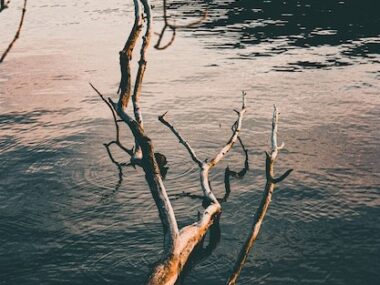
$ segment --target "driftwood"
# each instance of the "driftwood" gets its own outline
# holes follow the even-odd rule
[[[272,195],[276,184],[284,180],[294,169],[287,170],[284,174],[277,178],[274,178],[274,164],[277,158],[278,153],[284,146],[284,142],[278,147],[277,141],[278,119],[279,113],[275,105],[274,108],[272,123],[271,148],[271,153],[265,152],[266,156],[266,183],[262,199],[258,208],[254,216],[254,218],[251,232],[245,242],[240,252],[237,260],[234,266],[233,271],[228,281],[227,280],[227,285],[232,285],[236,284],[238,278],[243,267],[245,263],[249,253],[255,242],[258,236],[263,220],[268,209],[270,203],[272,199]]]
[[[8,46],[1,56],[0,59],[0,63],[2,63],[8,54],[19,37],[20,35],[21,29],[23,25],[25,15],[26,11],[27,0],[24,0],[21,16],[18,28],[15,35],[13,39]],[[5,2],[2,0],[1,5],[2,5],[1,8],[0,13],[3,9],[7,8],[7,5],[3,3]]]
[[[156,205],[163,229],[164,243],[163,242],[164,253],[160,260],[155,264],[146,281],[150,285],[175,284],[192,261],[195,252],[200,252],[199,256],[207,257],[217,245],[220,239],[219,221],[222,208],[221,203],[227,199],[231,191],[229,181],[230,177],[242,178],[249,169],[248,154],[239,136],[242,128],[243,117],[246,112],[246,92],[242,93],[242,106],[239,111],[235,110],[237,118],[233,125],[231,136],[225,145],[213,158],[202,160],[197,156],[195,151],[179,132],[166,118],[167,113],[158,117],[159,121],[166,126],[186,149],[192,160],[199,167],[199,172],[202,204],[205,209],[198,217],[198,221],[179,229],[173,208],[163,181],[166,159],[164,155],[155,152],[153,143],[144,129],[142,110],[140,104],[144,74],[147,64],[146,54],[151,41],[152,27],[152,21],[151,6],[148,0],[134,0],[135,14],[135,21],[125,45],[120,53],[120,62],[121,78],[118,91],[119,97],[117,103],[110,98],[106,99],[99,90],[92,85],[91,86],[111,110],[116,130],[116,138],[105,145],[108,155],[119,171],[119,180],[114,191],[119,189],[123,178],[122,167],[129,165],[137,166],[143,168],[148,186]],[[234,284],[243,266],[249,252],[256,238],[270,201],[275,184],[286,178],[292,170],[287,172],[279,178],[273,178],[274,172],[274,165],[278,151],[281,147],[277,147],[277,133],[278,113],[275,107],[272,128],[272,150],[267,155],[266,173],[267,179],[263,200],[255,216],[252,233],[242,250],[228,284]],[[244,167],[239,173],[226,168],[225,179],[226,195],[221,199],[217,199],[212,190],[209,178],[209,171],[219,163],[227,154],[238,140],[245,153]],[[134,49],[145,25],[145,32],[142,38],[138,68],[132,92],[131,62]],[[120,140],[120,132],[119,123],[125,123],[129,128],[135,140],[134,148],[130,149],[124,147]],[[110,146],[115,145],[130,156],[130,163],[120,163],[113,158]],[[175,28],[167,21],[166,10],[166,1],[164,1],[165,25],[175,32]],[[208,246],[204,248],[203,243],[208,232],[211,241]],[[131,99],[133,107],[133,115],[128,114],[127,109]]]

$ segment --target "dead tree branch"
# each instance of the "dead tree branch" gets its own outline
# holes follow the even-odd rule
[[[148,0],[143,0],[139,1],[135,0],[135,23],[122,52],[126,50],[127,57],[121,56],[120,64],[122,75],[120,87],[120,95],[117,103],[113,102],[110,97],[108,101],[117,114],[127,125],[131,131],[136,141],[134,152],[131,161],[135,163],[138,159],[138,165],[141,165],[144,170],[148,184],[157,207],[164,232],[164,248],[166,252],[170,252],[174,246],[179,232],[177,222],[162,179],[160,168],[157,162],[152,141],[144,132],[141,110],[139,103],[139,98],[141,94],[141,86],[143,79],[146,63],[145,54],[150,42],[151,28],[151,7]],[[147,21],[147,25],[140,54],[139,68],[137,73],[134,91],[132,98],[135,119],[127,113],[127,107],[130,94],[130,70],[129,61],[132,55],[132,52],[142,28],[142,17],[140,9],[140,3],[141,1]],[[138,152],[138,158],[135,157]]]
[[[25,15],[26,11],[27,0],[24,0],[21,16],[18,28],[15,35],[13,39],[10,43],[7,48],[3,53],[0,59],[0,63],[2,63],[8,54],[19,37],[20,35],[21,29],[23,25]],[[7,7],[3,2],[2,1],[2,5],[5,5],[1,10],[2,10]]]
[[[208,163],[208,160],[202,161],[198,159],[194,151],[175,129],[165,118],[165,114],[159,117],[160,121],[171,130],[178,139],[180,143],[184,145],[193,160],[198,166],[200,170],[200,179],[204,200],[204,204],[206,208],[203,213],[198,222],[185,227],[180,230],[176,245],[170,253],[160,261],[158,265],[154,269],[146,284],[154,285],[163,284],[174,284],[178,278],[195,247],[200,243],[213,223],[215,218],[221,211],[221,205],[213,193],[209,181],[209,171],[218,164],[231,149],[236,141],[241,130],[242,122],[246,109],[245,98],[246,94],[243,92],[243,100],[242,109],[238,112],[238,118],[236,122],[236,127],[231,137],[225,146]]]
[[[272,195],[275,188],[276,183],[280,182],[286,178],[294,169],[287,170],[283,175],[278,178],[274,178],[274,166],[279,150],[285,146],[283,142],[280,147],[277,145],[277,141],[278,121],[279,113],[275,105],[274,107],[272,123],[271,145],[271,149],[270,153],[266,152],[266,184],[264,190],[263,196],[259,206],[254,216],[252,228],[250,234],[246,240],[240,252],[237,260],[234,266],[233,271],[228,280],[226,285],[235,285],[242,269],[251,250],[258,236],[263,220],[268,209],[272,199]]]
[[[115,140],[110,142],[107,144],[106,145],[108,146],[107,151],[110,152],[109,147],[110,145],[115,144],[128,154],[131,156],[133,155],[133,150],[129,149],[122,145],[122,144],[120,140],[120,132],[119,121],[116,116],[116,114],[113,107],[104,97],[99,91],[98,89],[94,87],[91,83],[89,83],[90,85],[93,89],[99,96],[102,100],[109,108],[111,111],[113,118],[116,132],[116,136]]]
[[[124,109],[126,109],[128,105],[131,94],[131,73],[130,62],[132,59],[133,50],[135,46],[141,32],[143,26],[143,22],[142,17],[141,8],[139,0],[134,0],[135,14],[135,19],[133,27],[130,33],[122,51],[120,51],[119,56],[121,76],[118,92],[120,95],[120,100]]]
[[[117,188],[121,185],[122,174],[121,169],[122,164],[113,159],[109,146],[114,143],[131,156],[131,163],[142,167],[151,193],[156,205],[163,228],[164,236],[164,254],[154,267],[145,284],[154,285],[172,285],[176,283],[195,251],[201,248],[205,250],[203,256],[207,255],[218,242],[220,238],[219,219],[221,211],[221,203],[213,193],[209,179],[209,171],[219,163],[231,149],[238,139],[246,155],[245,166],[240,172],[235,172],[228,169],[228,176],[241,177],[248,171],[248,153],[239,137],[241,130],[243,117],[246,111],[245,92],[243,92],[243,103],[240,111],[236,111],[238,117],[232,128],[232,135],[224,147],[210,160],[202,160],[198,158],[195,152],[187,141],[183,139],[179,132],[165,118],[166,113],[159,117],[160,121],[169,128],[188,152],[192,160],[198,165],[201,185],[204,210],[199,216],[197,222],[179,229],[177,221],[163,181],[163,171],[160,167],[160,161],[166,163],[166,157],[155,152],[153,142],[144,130],[140,100],[142,89],[142,84],[147,64],[146,53],[150,43],[152,26],[151,6],[148,0],[134,0],[135,8],[135,21],[130,34],[123,49],[120,53],[120,60],[121,78],[118,92],[120,97],[116,103],[109,97],[107,101],[102,94],[92,85],[91,86],[111,110],[116,128],[116,139],[105,145],[110,159],[118,168],[120,173]],[[252,231],[253,241],[255,240],[268,207],[275,184],[286,178],[292,170],[277,178],[273,178],[273,167],[278,151],[281,147],[277,147],[277,133],[278,113],[275,107],[272,128],[272,148],[271,153],[267,155],[267,181],[263,200],[256,214]],[[144,26],[144,21],[146,30],[142,40],[137,72],[132,95],[131,91],[131,69],[130,64],[134,48]],[[124,122],[129,128],[135,140],[135,146],[133,150],[125,149],[120,142],[120,135],[119,122]],[[254,244],[248,238],[247,245],[243,250],[237,264],[239,263],[237,277],[240,272],[250,248]],[[213,239],[209,248],[204,248],[203,244],[207,231]],[[127,113],[127,109],[130,97],[133,105],[133,116]],[[167,21],[165,9],[165,24],[172,29],[179,26],[172,25]],[[166,0],[164,6],[166,10]]]

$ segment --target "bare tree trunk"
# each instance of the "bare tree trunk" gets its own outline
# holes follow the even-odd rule
[[[221,205],[213,193],[209,181],[209,171],[229,152],[236,141],[241,130],[242,122],[243,117],[246,111],[245,98],[244,92],[242,109],[238,113],[238,118],[236,122],[236,127],[231,137],[225,146],[209,162],[200,160],[196,155],[194,151],[189,144],[169,122],[165,120],[165,114],[159,117],[159,120],[171,130],[188,151],[193,161],[198,165],[200,172],[200,180],[204,198],[206,202],[207,206],[199,221],[191,225],[185,227],[180,230],[177,241],[173,250],[165,254],[161,261],[156,265],[148,279],[146,284],[153,285],[165,284],[167,285],[174,284],[178,278],[196,245],[202,240],[209,229],[212,225],[216,216],[221,212]]]

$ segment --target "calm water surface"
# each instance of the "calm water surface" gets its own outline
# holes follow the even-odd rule
[[[202,158],[212,157],[228,138],[231,124],[235,118],[233,109],[240,107],[240,90],[248,91],[249,111],[244,122],[242,137],[249,151],[251,169],[243,180],[233,181],[230,199],[225,203],[221,222],[222,240],[212,255],[196,265],[185,279],[185,284],[217,285],[225,282],[248,231],[264,185],[264,152],[268,147],[273,103],[281,109],[279,139],[287,144],[276,165],[278,173],[290,167],[296,171],[277,188],[259,239],[241,275],[239,284],[376,284],[380,278],[380,168],[380,101],[379,97],[380,61],[380,5],[378,1],[331,0],[327,1],[171,1],[171,14],[180,22],[198,15],[208,6],[210,17],[199,27],[178,32],[173,46],[164,51],[149,50],[148,63],[142,98],[147,130],[155,142],[156,149],[167,155],[170,169],[165,182],[180,224],[185,225],[195,220],[201,203],[186,197],[177,198],[182,192],[199,194],[198,170],[172,135],[157,120],[157,115],[169,110],[170,119],[190,142]],[[156,209],[140,169],[125,169],[121,186],[116,188],[119,178],[117,168],[111,163],[102,144],[113,139],[114,133],[110,112],[87,85],[92,82],[107,95],[115,95],[119,79],[118,54],[132,25],[132,1],[74,1],[43,0],[30,1],[21,37],[0,69],[0,284],[140,284],[162,251],[162,232]],[[1,13],[0,50],[4,49],[16,30],[22,1],[11,1],[11,8]],[[218,197],[224,192],[223,178],[225,166],[240,169],[244,158],[241,149],[237,147],[212,173],[212,184]],[[153,1],[157,33],[161,27],[161,1]],[[131,134],[125,130],[125,143],[132,146]],[[115,155],[121,162],[128,157],[114,149]]]

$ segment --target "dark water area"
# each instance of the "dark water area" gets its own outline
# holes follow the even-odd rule
[[[249,151],[250,170],[242,180],[231,180],[231,196],[223,205],[223,213],[220,221],[221,241],[211,255],[197,263],[185,278],[184,284],[216,285],[225,283],[251,225],[252,217],[260,200],[265,181],[264,173],[265,159],[263,152],[268,149],[273,103],[280,109],[279,140],[287,144],[277,160],[276,171],[280,173],[288,168],[295,168],[291,176],[277,187],[258,240],[237,284],[377,284],[379,279],[380,249],[380,98],[380,2],[375,0],[285,1],[172,1],[169,13],[178,23],[197,18],[206,7],[210,15],[200,26],[179,31],[172,46],[164,51],[149,49],[147,70],[143,88],[142,104],[147,131],[155,142],[155,149],[167,155],[169,170],[165,182],[180,226],[196,221],[202,203],[181,193],[200,194],[198,169],[170,132],[157,120],[157,116],[170,109],[169,118],[203,159],[215,155],[229,137],[231,124],[235,119],[234,108],[239,108],[241,90],[248,91],[248,108],[241,135]],[[113,121],[108,109],[87,84],[91,81],[108,96],[115,96],[119,79],[118,51],[123,45],[133,21],[133,1],[74,1],[42,0],[29,2],[21,36],[0,69],[0,284],[141,284],[162,252],[162,230],[158,214],[141,169],[124,168],[121,184],[118,169],[110,160],[103,145],[114,138]],[[244,152],[237,146],[210,174],[213,188],[218,198],[224,195],[224,170],[227,165],[237,170],[243,166]],[[22,1],[11,1],[10,8],[0,13],[0,51],[4,50],[17,28]],[[152,1],[156,32],[160,31],[162,23],[161,1]],[[131,146],[133,141],[129,132],[123,128],[123,142]],[[115,157],[120,161],[127,161],[128,157],[114,148]]]

